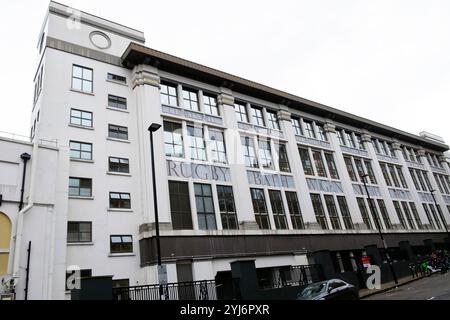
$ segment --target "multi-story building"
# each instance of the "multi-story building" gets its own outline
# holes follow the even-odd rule
[[[1,214],[0,272],[16,279],[17,298],[24,298],[26,289],[29,299],[64,299],[70,296],[65,286],[66,268],[80,266],[83,275],[113,275],[117,285],[157,284],[155,225],[152,179],[156,179],[163,263],[167,265],[168,282],[212,279],[226,275],[233,260],[252,257],[259,269],[308,264],[308,252],[330,250],[336,259],[357,260],[365,246],[379,243],[377,225],[379,221],[389,247],[396,248],[400,241],[409,241],[413,247],[420,247],[427,238],[441,244],[445,237],[445,225],[450,225],[450,167],[443,154],[450,147],[427,134],[418,136],[146,47],[143,33],[116,23],[52,2],[39,36],[30,143],[1,138],[0,173]],[[24,152],[31,154],[26,176],[24,204],[20,212],[17,207],[20,196],[23,162],[19,157]],[[154,146],[150,145],[148,128],[153,122],[163,126],[155,134]],[[151,175],[151,146],[155,150],[156,176]],[[368,199],[363,183],[366,178],[372,204]]]

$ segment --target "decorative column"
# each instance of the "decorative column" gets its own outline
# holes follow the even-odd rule
[[[336,127],[331,121],[327,121],[324,128],[327,133],[332,147],[334,151],[336,164],[343,189],[347,202],[351,216],[355,229],[368,229],[364,222],[360,211],[352,185],[352,182],[349,176],[345,163],[344,158],[336,132]]]
[[[415,188],[414,182],[411,176],[408,165],[401,149],[401,145],[397,141],[392,144],[395,154],[399,160],[402,167],[402,171],[406,181],[410,193],[412,198],[412,202],[414,202],[417,211],[421,222],[424,227],[429,224],[428,219],[422,206],[420,198],[416,189]]]
[[[154,226],[155,216],[152,185],[151,158],[150,134],[148,130],[149,126],[153,123],[163,124],[161,113],[160,86],[160,80],[157,69],[148,65],[139,65],[134,68],[132,84],[136,105],[137,135],[136,139],[137,145],[138,160],[140,171],[140,192],[139,197],[141,201],[143,223],[140,227],[140,233],[146,237],[150,237]],[[156,181],[158,188],[157,197],[158,209],[158,213],[161,229],[172,229],[168,194],[169,195],[167,169],[165,155],[163,148],[164,145],[163,132],[162,128],[154,134],[155,151]]]
[[[441,163],[447,174],[448,175],[450,175],[450,167],[449,162],[448,162],[446,157],[444,156],[440,156],[438,160],[439,160],[440,164]]]
[[[431,174],[429,177],[430,182],[433,189],[434,191],[435,189],[434,195],[436,202],[440,207],[442,212],[442,214],[448,227],[450,227],[450,215],[447,209],[445,200],[444,199],[434,178],[432,169],[427,159],[425,150],[421,149],[419,150],[418,151],[418,156],[421,157],[422,162],[427,172]],[[440,218],[440,214],[438,213],[439,218]]]
[[[373,146],[371,142],[371,135],[366,132],[362,137],[363,141],[367,144],[365,144],[370,157],[372,158],[373,170],[377,180],[381,196],[385,204],[393,229],[402,229],[403,227],[400,222],[395,209],[392,199],[390,195],[389,190],[383,175],[381,167],[379,163],[377,155]],[[383,220],[382,213],[378,210],[380,220]]]
[[[219,105],[223,111],[224,126],[228,129],[225,132],[225,139],[227,154],[233,185],[235,197],[235,202],[239,224],[239,228],[242,230],[259,230],[254,214],[253,205],[251,199],[250,187],[248,181],[239,130],[234,107],[234,98],[230,89],[225,88],[221,88],[221,93],[218,98]]]
[[[281,110],[278,113],[278,117],[282,131],[284,132],[287,142],[286,148],[293,177],[302,214],[306,229],[322,230],[317,221],[311,199],[309,190],[303,168],[294,131],[292,126],[291,117],[291,113],[288,111],[286,106],[280,105]]]

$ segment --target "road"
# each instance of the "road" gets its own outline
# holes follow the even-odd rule
[[[421,279],[388,291],[364,298],[364,300],[450,300],[450,272],[445,274],[436,274],[426,278]]]

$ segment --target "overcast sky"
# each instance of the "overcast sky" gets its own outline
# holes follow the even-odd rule
[[[62,3],[146,32],[147,46],[264,84],[416,134],[422,131],[428,131],[441,136],[450,144],[449,108],[450,104],[450,1],[357,0],[247,1],[240,0],[214,1],[178,1],[128,0],[123,2],[100,0],[66,0]],[[0,34],[2,39],[0,85],[2,96],[0,107],[0,131],[29,135],[37,38],[49,2],[45,0],[24,1],[2,1],[0,16]]]

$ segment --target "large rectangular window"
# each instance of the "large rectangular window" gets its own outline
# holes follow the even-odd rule
[[[314,175],[314,171],[312,163],[310,157],[308,149],[300,148],[299,147],[299,151],[305,175]]]
[[[340,145],[343,146],[345,146],[346,145],[345,140],[342,133],[342,130],[338,129],[339,130],[336,130],[337,137]]]
[[[177,89],[176,85],[171,84],[163,82],[162,84],[161,82],[161,89],[160,93],[161,99],[161,103],[164,105],[174,106],[178,106],[178,100]]]
[[[387,168],[387,165],[383,163],[380,163],[381,169],[382,169],[382,173],[384,177],[385,181],[388,186],[392,186],[392,183],[390,178],[389,175]]]
[[[411,209],[414,219],[418,229],[422,230],[424,228],[419,215],[416,207],[414,202],[410,202],[409,205]]]
[[[70,122],[73,125],[81,126],[89,128],[93,128],[93,116],[92,112],[89,112],[75,109],[71,109],[71,113]]]
[[[376,176],[375,176],[371,162],[369,160],[365,160],[364,162],[367,172],[367,173],[369,177],[370,183],[375,184],[377,184]]]
[[[426,175],[426,172],[424,172],[420,170],[416,170],[418,180],[422,189],[422,190],[427,191],[428,191],[425,181],[422,174]]]
[[[243,147],[245,162],[246,167],[257,168],[259,167],[258,161],[255,150],[253,138],[247,137],[241,137],[241,142]]]
[[[260,139],[262,140],[258,140],[259,152],[259,156],[261,163],[262,167],[268,169],[274,169],[270,144],[270,140]]]
[[[211,185],[203,184],[194,184],[198,222],[199,230],[216,230],[217,228],[214,206]]]
[[[318,176],[323,177],[327,177],[327,175],[321,152],[316,150],[312,150],[313,157],[317,172]]]
[[[300,120],[299,118],[292,118],[291,120],[294,131],[296,135],[303,135],[303,132],[301,127]]]
[[[269,128],[277,130],[280,130],[280,126],[278,120],[278,118],[276,112],[271,111],[267,111],[267,116],[268,124]]]
[[[109,201],[111,210],[112,209],[131,209],[131,197],[129,193],[121,193],[111,192],[109,196]]]
[[[222,226],[224,230],[238,230],[238,223],[235,204],[233,192],[233,188],[230,186],[217,186],[218,198],[219,207],[221,215]]]
[[[122,173],[130,173],[129,162],[129,160],[128,159],[112,157],[109,157],[109,172]]]
[[[110,124],[109,127],[109,137],[111,138],[123,140],[128,140],[128,128],[126,127],[119,126]]]
[[[69,196],[80,197],[91,197],[92,195],[92,179],[78,178],[71,178],[73,177],[69,178]]]
[[[390,220],[389,215],[384,202],[382,199],[377,199],[378,204],[386,229],[392,229],[392,225]]]
[[[93,93],[93,69],[80,66],[76,65],[73,65],[72,74],[72,89],[88,93]]]
[[[369,207],[372,217],[373,220],[375,224],[375,226],[379,227],[380,229],[383,228],[382,222],[381,222],[376,204],[374,199],[370,199],[369,203]]]
[[[363,141],[361,135],[357,134],[355,134],[356,141],[357,143],[357,147],[361,150],[365,150],[364,142]]]
[[[169,189],[170,205],[172,222],[172,226],[174,230],[191,230],[193,229],[191,208],[189,194],[189,186],[187,182],[169,181]]]
[[[291,172],[289,161],[285,144],[275,144],[276,149],[277,147],[278,158],[278,162],[280,171],[285,172]]]
[[[353,166],[352,159],[349,157],[344,157],[344,161],[346,165],[347,170],[350,178],[352,181],[357,182],[358,180]]]
[[[183,102],[184,108],[194,111],[199,111],[198,94],[197,90],[183,88]]]
[[[286,191],[285,193],[289,210],[290,215],[293,227],[293,229],[305,229],[305,227],[301,211],[298,200],[297,193],[295,192],[290,192]]]
[[[400,180],[400,182],[403,188],[408,188],[408,186],[402,170],[402,167],[396,166],[396,170],[399,178]]]
[[[247,109],[245,104],[243,103],[235,103],[234,105],[236,117],[238,121],[243,122],[249,122],[248,120]]]
[[[430,225],[431,229],[436,229],[435,223],[434,222],[432,218],[428,207],[427,204],[423,203],[422,205],[423,207]]]
[[[224,133],[221,131],[217,130],[209,129],[209,136],[211,148],[212,158],[213,161],[219,163],[227,163],[226,149],[225,144]]]
[[[125,110],[127,109],[127,99],[125,98],[112,95],[108,95],[108,107],[113,108]]]
[[[325,133],[324,125],[316,123],[317,132],[317,136],[319,140],[326,141],[328,141],[326,131]]]
[[[321,198],[319,194],[310,194],[316,218],[317,222],[318,222],[322,229],[327,230],[329,229],[328,224],[323,206]]]
[[[412,229],[416,229],[415,225],[414,224],[414,220],[411,214],[410,209],[407,202],[402,201],[402,205],[404,213],[405,213],[406,219],[410,228]]]
[[[86,243],[92,242],[92,222],[68,222],[68,226],[67,241],[69,243]]]
[[[356,148],[356,145],[352,135],[352,133],[344,131],[345,132],[346,142],[347,146],[354,148]]]
[[[325,153],[325,157],[330,175],[332,179],[339,179],[339,176],[337,168],[335,163],[333,154],[329,153]]]
[[[251,109],[251,115],[253,123],[259,126],[265,126],[264,118],[262,109],[257,107],[252,106]]]
[[[328,212],[329,217],[331,222],[332,229],[335,230],[340,230],[342,229],[341,224],[339,219],[339,215],[336,207],[334,199],[332,195],[325,195],[324,198],[325,198],[325,202]]]
[[[419,186],[415,172],[415,170],[411,168],[409,168],[409,171],[415,187],[417,189],[415,190],[420,190],[420,186]]]
[[[355,165],[358,173],[358,176],[360,177],[361,181],[365,175],[364,166],[363,168],[362,160],[360,159],[354,158]]]
[[[398,201],[393,201],[394,207],[396,211],[398,219],[399,219],[400,223],[404,229],[408,229],[408,226],[404,217],[401,209],[400,204]]]
[[[430,209],[434,219],[435,219],[436,225],[438,229],[442,229],[441,222],[440,218],[438,216],[434,205],[433,204],[429,204]]]
[[[389,172],[392,178],[392,180],[394,184],[395,187],[399,188],[400,186],[400,184],[396,174],[396,171],[393,165],[388,165]]]
[[[344,223],[346,229],[349,230],[354,229],[354,227],[350,212],[348,206],[347,202],[345,197],[341,196],[337,196],[337,198],[339,206]]]
[[[310,138],[316,138],[316,135],[314,130],[313,123],[312,121],[303,120],[304,125],[305,129],[306,136]]]
[[[372,223],[370,219],[365,201],[363,198],[357,198],[358,206],[364,223],[370,231],[371,230],[373,229]]]
[[[181,124],[177,123],[170,122],[164,121],[164,130],[165,152],[166,156],[173,157],[183,158],[184,156],[182,126]]]
[[[219,116],[219,108],[217,102],[217,98],[211,95],[205,94],[204,95],[204,109],[205,113],[211,115],[215,116]]]
[[[86,143],[75,141],[70,141],[70,157],[73,159],[88,160],[92,160],[92,144],[90,143]]]
[[[110,236],[110,252],[113,253],[132,253],[133,251],[133,239],[132,235],[112,235],[114,236]]]
[[[269,195],[272,211],[273,216],[275,223],[276,229],[287,229],[287,222],[284,208],[282,199],[281,192],[277,190],[269,190]]]
[[[259,229],[270,229],[270,222],[268,213],[266,203],[265,197],[263,189],[253,189],[252,187],[251,191],[252,201],[256,221],[259,227]]]
[[[190,155],[191,160],[199,160],[206,161],[206,150],[205,146],[203,128],[199,127],[196,127],[188,125],[187,127],[188,139]]]

